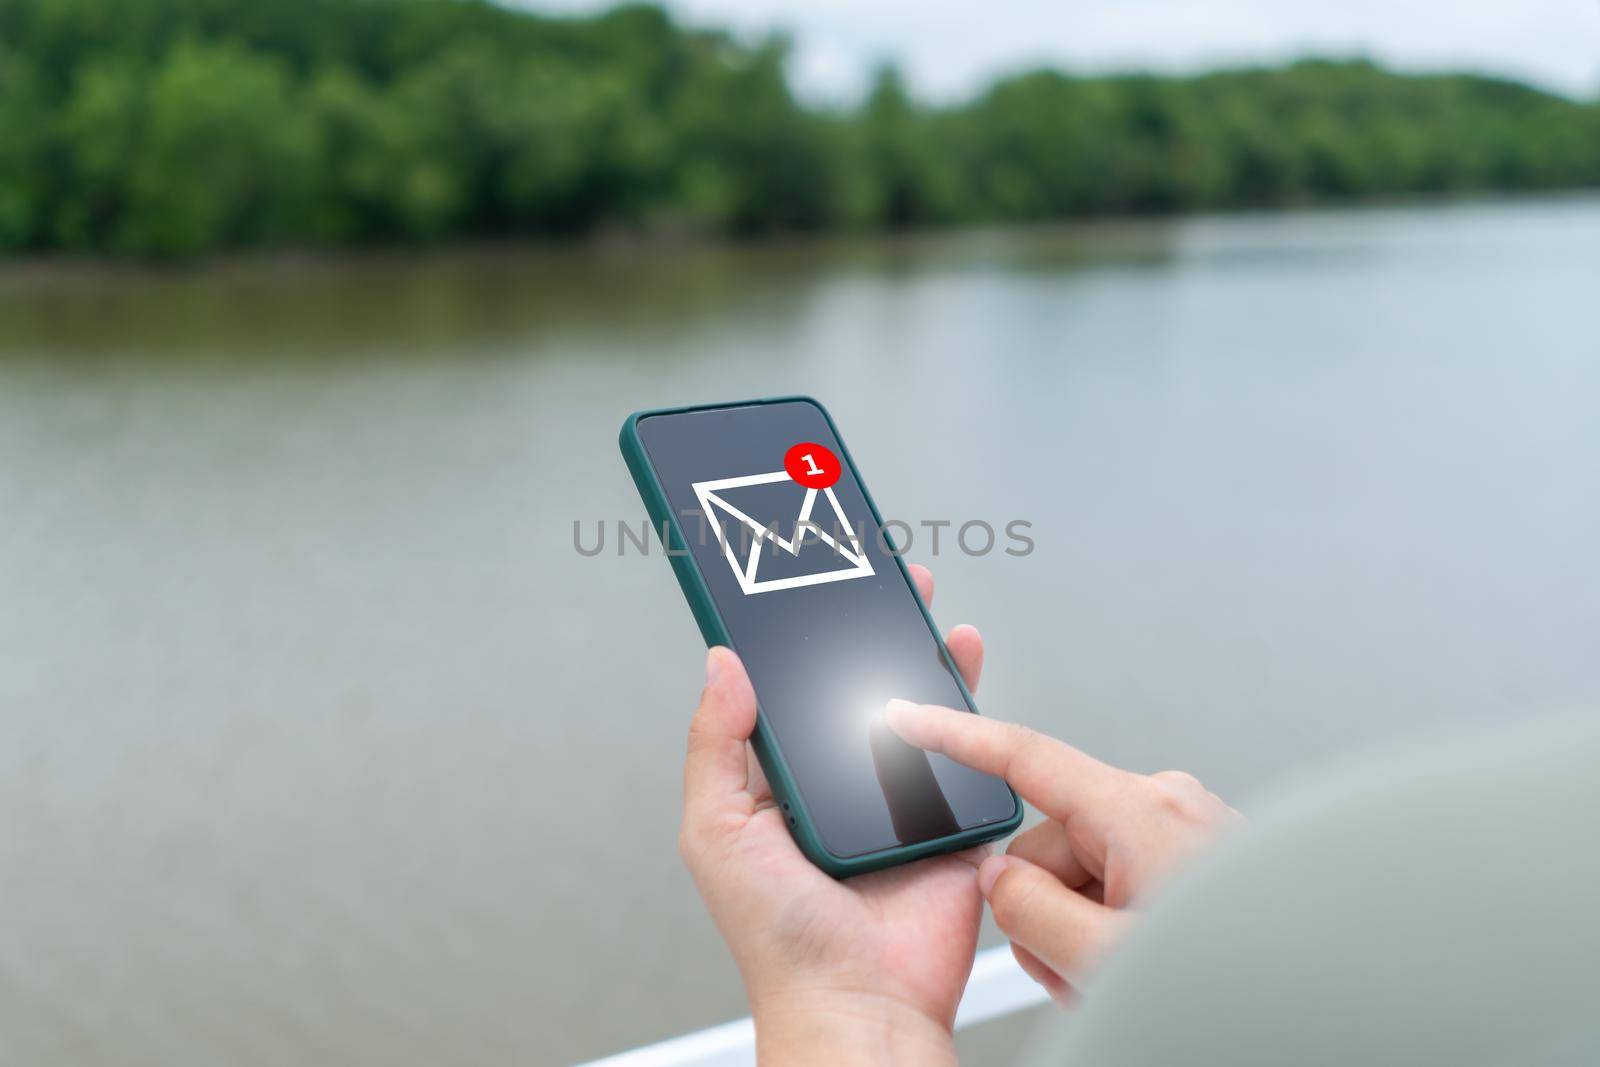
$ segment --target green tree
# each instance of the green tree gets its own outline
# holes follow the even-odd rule
[[[959,178],[937,134],[937,121],[913,103],[897,67],[886,66],[879,68],[856,125],[863,187],[860,192],[862,200],[854,213],[867,222],[897,228],[948,220],[959,216]]]
[[[134,128],[138,138],[128,153],[124,187],[111,240],[115,246],[157,255],[188,255],[230,245],[247,245],[298,232],[306,218],[316,161],[314,129],[290,92],[288,77],[280,62],[248,53],[233,45],[179,40],[150,76]]]
[[[1317,60],[1180,77],[1129,74],[1085,77],[1044,69],[1005,78],[963,102],[934,108],[918,101],[894,67],[883,67],[857,108],[806,109],[789,91],[785,40],[742,42],[725,33],[682,27],[657,6],[631,3],[591,17],[551,17],[483,0],[5,0],[0,5],[0,251],[57,249],[177,257],[263,243],[374,243],[512,234],[571,235],[619,225],[751,234],[841,226],[888,227],[1268,205],[1426,193],[1600,187],[1600,108],[1502,79],[1468,75],[1399,76],[1366,61]]]

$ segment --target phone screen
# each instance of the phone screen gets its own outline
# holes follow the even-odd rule
[[[848,859],[1009,819],[1015,801],[1005,782],[905,744],[881,722],[882,706],[892,697],[971,710],[943,651],[868,504],[862,488],[820,408],[803,400],[649,416],[638,423],[638,434],[727,630],[752,680],[760,708],[822,841],[834,855]]]

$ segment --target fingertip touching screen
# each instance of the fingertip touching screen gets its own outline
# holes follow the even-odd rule
[[[645,453],[685,536],[687,548],[752,679],[759,705],[817,832],[830,852],[846,859],[951,835],[1013,817],[1015,800],[1004,782],[905,744],[882,723],[882,709],[890,697],[972,710],[885,537],[825,415],[809,401],[786,401],[649,416],[637,424]]]

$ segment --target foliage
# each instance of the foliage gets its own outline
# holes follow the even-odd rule
[[[895,70],[883,69],[866,101],[848,113],[807,110],[788,89],[782,40],[741,44],[725,34],[682,28],[656,7],[628,5],[591,18],[554,18],[468,0],[0,0],[0,251],[70,249],[178,257],[249,245],[366,243],[466,236],[583,234],[601,227],[665,227],[744,233],[846,226],[867,228],[1295,203],[1343,198],[1600,185],[1600,106],[1473,75],[1399,76],[1365,62],[1302,62],[1286,68],[1227,71],[1193,77],[1016,75],[960,105],[933,109],[914,102]]]

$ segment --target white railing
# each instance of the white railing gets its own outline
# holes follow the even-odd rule
[[[747,1067],[755,1062],[754,1028],[750,1018],[745,1018],[594,1061],[582,1067]],[[1018,967],[1007,945],[979,952],[956,1018],[957,1029],[1032,1008],[1048,999],[1048,994]]]

